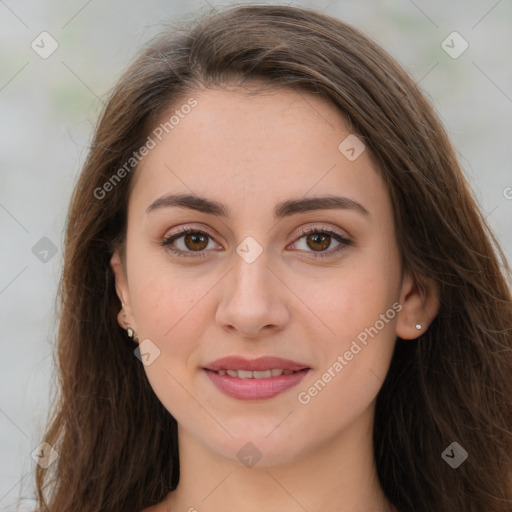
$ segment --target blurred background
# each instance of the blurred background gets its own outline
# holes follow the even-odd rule
[[[113,0],[106,2],[95,0],[44,1],[0,0],[0,223],[2,246],[0,273],[0,330],[2,337],[0,404],[0,511],[29,510],[33,503],[33,453],[41,440],[55,383],[54,346],[56,331],[56,294],[61,269],[64,227],[71,191],[84,161],[98,115],[110,91],[124,69],[149,39],[163,30],[163,23],[188,18],[234,2],[167,0]],[[471,1],[413,0],[314,0],[289,2],[294,5],[314,8],[357,26],[393,55],[419,84],[434,105],[449,132],[476,197],[507,256],[512,261],[512,71],[512,3],[508,0],[475,0]],[[276,5],[285,2],[258,2]]]

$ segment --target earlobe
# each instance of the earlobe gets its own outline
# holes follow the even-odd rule
[[[400,300],[402,308],[397,318],[396,333],[398,337],[409,340],[416,339],[426,332],[439,311],[440,299],[439,286],[434,280],[422,277],[420,286],[415,278],[411,274],[407,274],[403,281]]]

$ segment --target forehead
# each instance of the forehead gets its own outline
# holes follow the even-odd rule
[[[225,89],[206,89],[191,92],[175,103],[162,116],[155,128],[168,126],[159,139],[154,137],[155,145],[144,158],[136,172],[133,194],[144,199],[146,206],[157,197],[170,192],[188,193],[217,198],[228,203],[249,208],[247,200],[250,196],[258,198],[253,207],[263,208],[268,200],[268,208],[283,199],[338,193],[361,197],[364,190],[369,204],[381,200],[385,190],[369,152],[364,150],[356,159],[349,159],[343,152],[346,140],[362,143],[350,130],[343,115],[327,99],[315,94],[287,89],[259,92],[234,87]],[[192,104],[196,103],[194,107],[181,109],[183,105]],[[172,129],[168,122],[173,117]],[[362,146],[355,147],[359,152]]]
[[[193,96],[198,105],[180,123],[173,131],[175,135],[186,137],[194,134],[196,148],[206,142],[212,155],[219,156],[217,148],[222,151],[223,158],[244,158],[257,161],[259,155],[267,160],[275,152],[275,157],[292,152],[298,148],[305,152],[311,144],[315,145],[317,151],[328,150],[332,142],[331,137],[337,138],[335,134],[341,132],[349,132],[342,114],[323,96],[291,89],[267,89],[243,88],[231,86],[224,89],[208,89],[191,93],[189,98]],[[176,104],[171,108],[171,112],[180,108]],[[305,139],[311,143],[304,147]],[[228,153],[221,150],[233,149]],[[164,114],[162,120],[169,116]]]

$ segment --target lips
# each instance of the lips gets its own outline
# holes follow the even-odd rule
[[[214,361],[206,366],[205,368],[213,371],[224,370],[262,371],[277,369],[297,371],[302,370],[309,367],[307,365],[287,359],[276,357],[272,357],[268,356],[250,360],[237,356],[229,356]]]
[[[254,371],[229,369],[222,369],[215,372],[221,375],[229,375],[230,377],[234,377],[244,379],[260,379],[264,378],[277,377],[283,375],[288,375],[294,373],[294,371],[287,369],[274,368],[269,370]]]
[[[231,356],[216,360],[204,368],[208,377],[219,390],[230,397],[245,400],[258,400],[270,398],[283,392],[298,384],[310,369],[307,365],[292,360],[274,357],[263,357],[251,360],[235,356]]]

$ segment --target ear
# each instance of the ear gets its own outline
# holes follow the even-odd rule
[[[397,336],[403,339],[415,339],[424,334],[438,313],[440,305],[440,296],[439,285],[431,279],[427,278],[422,278],[420,283],[409,273],[405,274],[402,284],[400,302],[402,306],[397,318],[396,329]],[[421,329],[416,327],[421,325]]]
[[[117,317],[119,325],[125,330],[129,324],[136,332],[137,329],[133,315],[126,272],[123,262],[118,250],[115,250],[110,261],[110,265],[114,274],[116,291],[117,294],[122,306]]]

